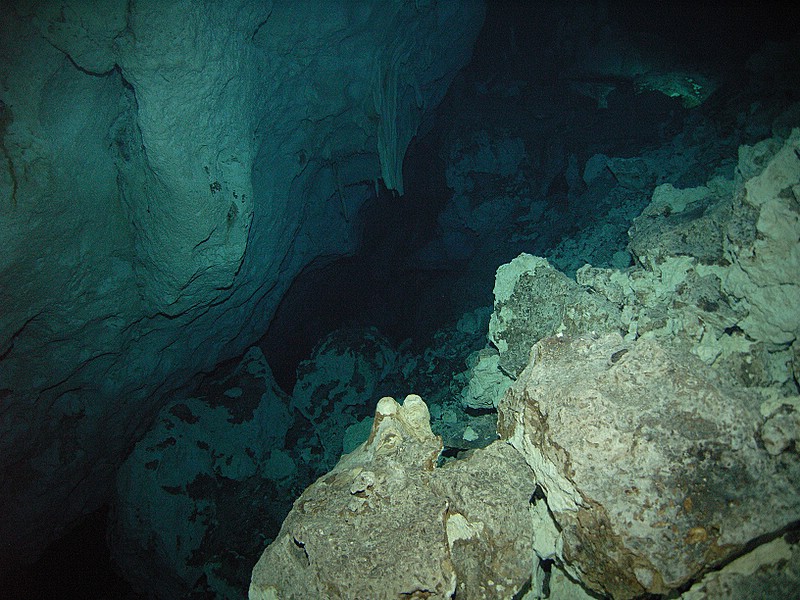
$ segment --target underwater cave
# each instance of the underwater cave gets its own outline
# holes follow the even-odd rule
[[[793,598],[800,581],[800,301],[800,46],[796,12],[781,3],[471,0],[373,0],[94,2],[13,0],[0,7],[0,239],[0,503],[0,583],[10,598],[472,598],[734,598],[736,585],[752,597]],[[282,526],[304,530],[296,500],[330,484],[344,466],[368,474],[382,436],[381,419],[433,451],[431,502],[448,504],[442,559],[431,545],[431,571],[366,576],[354,563],[336,571],[315,542],[292,538],[299,576],[281,561]],[[560,542],[527,541],[511,552],[487,524],[468,522],[446,490],[476,479],[475,490],[512,498],[468,464],[532,470],[519,491],[538,531],[558,531]],[[572,425],[609,454],[632,435],[621,472],[567,435]],[[370,506],[380,483],[358,480],[348,489],[359,507]],[[425,403],[432,436],[407,429],[418,395]],[[660,516],[646,535],[630,531],[630,523],[663,500]],[[403,553],[413,527],[394,539],[359,540]],[[661,479],[667,458],[687,471],[685,480]],[[656,400],[630,413],[616,398],[651,398]],[[524,404],[541,422],[512,425]],[[662,544],[681,559],[656,559]],[[763,561],[744,573],[735,560]],[[614,540],[592,537],[599,529],[615,531]],[[597,481],[625,489],[621,500]],[[408,399],[398,410],[383,398]]]

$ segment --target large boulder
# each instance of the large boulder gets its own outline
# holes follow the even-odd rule
[[[431,433],[428,408],[420,397],[411,395],[400,405],[388,396],[378,402],[370,438],[299,496],[277,539],[267,548],[253,570],[250,600],[324,598],[425,598],[445,600],[457,594],[459,598],[509,598],[519,591],[530,576],[530,542],[527,507],[534,485],[523,459],[507,444],[498,442],[464,460],[436,467],[442,447],[441,439]]]
[[[381,178],[389,189],[402,191],[401,166],[407,145],[425,116],[440,101],[457,69],[466,63],[484,15],[481,1],[276,3],[251,0],[211,3],[193,0],[90,3],[16,0],[4,3],[0,25],[0,189],[0,306],[0,503],[6,508],[0,524],[0,558],[28,560],[78,516],[96,509],[109,495],[113,475],[134,442],[150,427],[167,394],[217,363],[241,355],[264,331],[293,276],[316,257],[341,255],[355,250],[354,215]]]
[[[742,391],[721,381],[715,372],[680,345],[672,346],[649,338],[627,343],[617,333],[600,336],[556,336],[539,341],[533,349],[531,361],[500,404],[499,433],[523,455],[533,470],[548,510],[540,511],[534,547],[541,560],[552,561],[593,592],[617,598],[673,593],[761,541],[779,535],[800,517],[800,458],[792,444],[770,453],[763,443],[765,421],[759,411],[759,396]]]

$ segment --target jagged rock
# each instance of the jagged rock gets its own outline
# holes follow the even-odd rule
[[[789,139],[770,139],[740,150],[739,171],[744,180],[737,185],[716,177],[704,186],[679,190],[666,183],[655,190],[651,203],[632,224],[629,247],[641,268],[624,271],[583,266],[577,273],[577,281],[621,308],[623,326],[630,336],[682,337],[703,361],[748,387],[779,386],[788,394],[795,390],[791,344],[800,336],[800,307],[794,298],[800,297],[800,212],[797,202],[800,192],[800,130],[795,130]]]
[[[695,188],[677,189],[670,184],[663,184],[655,189],[650,203],[634,221],[629,231],[630,239],[629,250],[641,263],[651,265],[661,262],[667,256],[689,255],[705,265],[723,263],[723,241],[725,234],[725,224],[730,218],[733,190],[733,183],[719,178],[705,186]]]
[[[740,150],[739,170],[743,173],[754,173],[745,182],[740,208],[749,217],[755,212],[755,227],[749,239],[733,235],[735,231],[729,231],[726,249],[731,265],[724,280],[724,291],[739,300],[749,313],[738,325],[749,337],[774,347],[786,347],[800,337],[800,267],[800,144],[800,129],[794,129],[790,137],[784,141],[774,138]]]
[[[292,421],[287,397],[277,386],[261,351],[253,347],[229,376],[205,386],[206,396],[172,402],[160,412],[157,424],[138,444],[118,472],[109,536],[112,554],[128,580],[150,593],[167,600],[183,597],[190,591],[206,593],[212,590],[216,597],[238,598],[249,582],[248,560],[231,560],[232,555],[255,560],[263,546],[265,532],[277,533],[280,518],[289,511],[291,480],[296,468],[290,456],[281,450]]]
[[[722,383],[715,373],[680,345],[670,346],[650,337],[626,343],[617,333],[603,336],[560,336],[543,339],[532,350],[532,360],[500,404],[499,433],[524,455],[542,489],[552,523],[549,536],[541,532],[535,539],[535,551],[541,559],[553,560],[571,576],[595,592],[617,598],[632,598],[646,593],[665,594],[698,579],[707,570],[732,560],[753,542],[777,534],[800,517],[800,456],[788,450],[773,456],[759,445],[759,427],[762,421],[754,396]]]
[[[615,304],[620,311],[621,328],[630,339],[641,336],[667,339],[679,337],[691,347],[696,355],[743,384],[751,386],[771,385],[776,381],[785,382],[789,373],[777,374],[768,365],[774,359],[767,355],[764,347],[745,338],[736,324],[747,314],[738,304],[731,305],[721,290],[723,273],[715,266],[704,266],[691,256],[675,256],[666,251],[653,250],[659,253],[659,259],[649,262],[646,268],[639,267],[623,271],[596,268],[586,265],[577,271],[577,279],[585,288]]]
[[[485,348],[470,355],[467,361],[468,368],[468,385],[461,391],[461,402],[467,408],[483,410],[496,408],[502,396],[513,381],[502,372],[499,365],[500,357],[497,351],[492,348]]]
[[[503,599],[513,597],[521,590],[531,575],[532,537],[529,516],[530,499],[535,490],[535,483],[529,468],[520,454],[505,442],[496,441],[483,449],[477,449],[465,458],[449,462],[434,471],[431,485],[435,492],[447,499],[448,509],[445,525],[450,555],[457,578],[456,594],[458,598],[477,599]]]
[[[619,327],[618,309],[604,299],[588,295],[583,288],[552,267],[545,258],[522,254],[509,263],[498,268],[494,287],[495,307],[489,326],[489,341],[500,351],[499,367],[513,379],[519,374],[528,362],[530,348],[538,340],[561,331],[573,333],[591,330],[612,330]]]
[[[425,598],[445,600],[457,593],[459,598],[507,598],[513,596],[529,577],[531,545],[526,531],[528,501],[534,486],[527,466],[509,445],[497,442],[485,450],[478,450],[469,458],[437,469],[436,464],[442,448],[441,439],[430,431],[428,406],[417,396],[410,395],[401,406],[390,397],[379,400],[370,438],[303,493],[286,519],[277,539],[267,548],[253,570],[250,600],[323,598]]]
[[[767,600],[795,600],[800,589],[800,546],[796,540],[787,535],[764,544],[730,563],[720,570],[710,573],[679,597],[683,600],[749,600],[757,598]]]

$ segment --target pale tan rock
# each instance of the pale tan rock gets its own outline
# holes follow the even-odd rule
[[[444,524],[447,507],[445,499],[434,495],[429,488],[430,475],[442,448],[441,441],[427,428],[415,429],[421,409],[415,397],[407,399],[408,406],[398,406],[394,400],[387,398],[380,400],[369,440],[357,450],[343,458],[330,473],[320,479],[303,493],[286,519],[278,537],[266,550],[254,569],[250,592],[250,599],[274,597],[285,599],[299,598],[393,598],[402,593],[431,593],[432,598],[447,598],[455,589],[456,580],[453,566],[448,557]]]
[[[796,541],[792,542],[785,536],[766,543],[732,562],[719,571],[710,573],[679,597],[683,600],[751,600],[756,598],[774,600],[795,600],[800,586],[800,547]]]
[[[528,533],[527,505],[535,485],[521,456],[506,443],[498,442],[463,459],[436,469],[436,463],[442,448],[441,439],[431,432],[427,407],[419,396],[407,396],[402,406],[389,397],[379,401],[370,438],[303,493],[284,522],[280,533],[255,566],[250,589],[250,600],[317,598],[414,598],[449,599],[456,591],[459,598],[509,598],[524,585],[530,574],[531,537]]]
[[[693,581],[706,570],[730,560],[756,538],[773,534],[800,518],[800,461],[795,453],[784,452],[774,457],[758,446],[758,427],[762,418],[751,396],[723,385],[712,371],[686,350],[649,338],[626,343],[619,335],[554,337],[542,340],[532,349],[532,360],[500,404],[499,433],[524,455],[544,493],[558,532],[554,539],[534,541],[539,557],[552,557],[568,574],[596,592],[618,598],[667,593]]]

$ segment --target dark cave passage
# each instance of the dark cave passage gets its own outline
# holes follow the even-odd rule
[[[87,515],[60,539],[52,544],[35,564],[19,570],[3,582],[3,597],[16,600],[37,600],[49,598],[108,600],[145,600],[146,596],[138,593],[121,576],[115,566],[106,542],[109,506],[105,506]]]
[[[267,332],[259,343],[282,389],[290,392],[295,382],[297,364],[310,356],[314,347],[324,336],[338,328],[375,326],[397,344],[412,338],[417,347],[425,345],[439,326],[461,314],[456,307],[450,311],[446,301],[431,300],[429,290],[442,275],[441,271],[417,268],[414,262],[415,252],[436,237],[436,220],[449,196],[444,179],[444,166],[433,147],[424,141],[415,141],[408,152],[405,163],[406,179],[406,194],[398,199],[385,191],[369,200],[359,212],[360,246],[353,256],[320,261],[322,265],[310,264],[294,281],[280,304]]]

